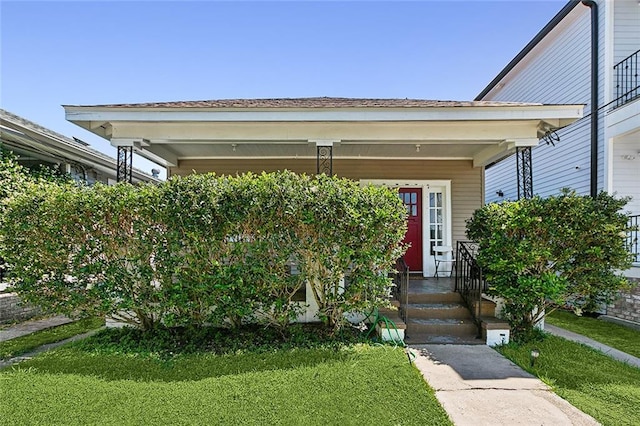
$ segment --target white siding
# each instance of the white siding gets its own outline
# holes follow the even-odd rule
[[[523,59],[495,89],[485,96],[484,100],[538,102],[550,104],[559,103],[585,103],[585,118],[564,129],[557,132],[561,139],[555,146],[543,144],[533,149],[532,161],[534,193],[543,196],[558,193],[560,189],[568,187],[582,194],[590,194],[590,132],[591,94],[590,90],[591,68],[591,10],[587,7],[579,5]],[[505,199],[512,197],[512,188],[516,189],[516,159],[508,159],[507,164],[491,167],[486,174],[486,200],[491,201],[496,199],[495,190],[502,189],[505,193]],[[599,111],[598,189],[604,188],[604,115]],[[601,49],[599,57],[599,106],[604,105],[604,49]],[[603,1],[599,1],[599,44],[604,47],[605,31],[605,9]]]
[[[613,147],[613,176],[614,188],[618,196],[630,196],[634,198],[627,204],[626,209],[635,215],[640,214],[640,154],[639,150],[640,142],[640,132],[634,136],[632,135],[615,140]]]
[[[485,173],[485,203],[505,201],[512,201],[517,199],[517,186],[516,165],[516,156],[512,155],[487,169]],[[502,191],[503,195],[501,198],[498,194],[498,191]]]
[[[614,64],[618,63],[640,49],[640,5],[637,0],[615,0],[614,5],[614,27],[613,31],[614,37]]]

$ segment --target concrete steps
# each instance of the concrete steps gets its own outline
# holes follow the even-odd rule
[[[414,318],[408,317],[407,331],[407,335],[418,334],[441,336],[472,337],[478,335],[478,329],[475,323],[470,319],[460,319],[456,318],[442,319],[441,318],[427,319]]]
[[[480,315],[478,316],[485,317],[495,317],[495,311],[496,305],[494,302],[484,299],[480,303]],[[472,303],[472,308],[474,311],[477,309],[478,301]]]
[[[441,284],[425,281],[417,290],[409,293],[409,304],[407,308],[408,320],[406,326],[406,344],[483,344],[482,340],[478,338],[478,329],[460,294],[449,289],[443,288]]]
[[[407,310],[409,318],[430,319],[447,319],[451,318],[466,319],[471,319],[471,314],[464,304],[460,303],[432,303],[428,304],[409,304]]]
[[[459,293],[451,291],[446,292],[441,292],[409,293],[408,300],[409,298],[409,305],[418,304],[451,303],[462,303],[463,299]]]
[[[402,329],[403,330],[407,328],[407,325],[403,322],[397,309],[385,308],[381,308],[379,311],[379,317],[385,317],[394,323],[397,329]]]

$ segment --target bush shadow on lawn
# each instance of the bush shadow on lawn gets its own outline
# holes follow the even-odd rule
[[[357,343],[366,341],[362,335],[349,330],[342,336],[334,338],[326,334],[320,328],[304,326],[285,336],[268,330],[251,327],[233,331],[221,329],[204,329],[195,331],[167,329],[145,334],[135,330],[105,330],[81,342],[73,343],[23,362],[13,368],[20,369],[34,369],[41,373],[93,376],[105,380],[161,381],[166,382],[189,381],[255,372],[307,368],[322,364],[347,362],[351,360],[360,362],[366,354]]]

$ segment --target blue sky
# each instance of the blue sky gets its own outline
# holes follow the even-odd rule
[[[206,99],[326,96],[472,100],[486,85],[565,4],[564,0],[362,2],[358,1],[223,2],[213,1],[109,1],[0,1],[0,107],[66,135],[79,137],[114,157],[116,152],[107,142],[66,121],[61,104],[93,104]],[[153,165],[139,158],[134,164],[148,172]]]

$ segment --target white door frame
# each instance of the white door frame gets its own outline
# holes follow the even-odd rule
[[[422,273],[423,277],[433,276],[435,272],[435,266],[433,258],[430,254],[431,241],[429,223],[429,193],[440,192],[443,194],[443,216],[444,220],[443,245],[452,245],[451,183],[451,180],[413,180],[391,179],[360,179],[360,184],[363,185],[371,184],[377,186],[386,186],[392,188],[422,188],[422,220],[423,269]]]

